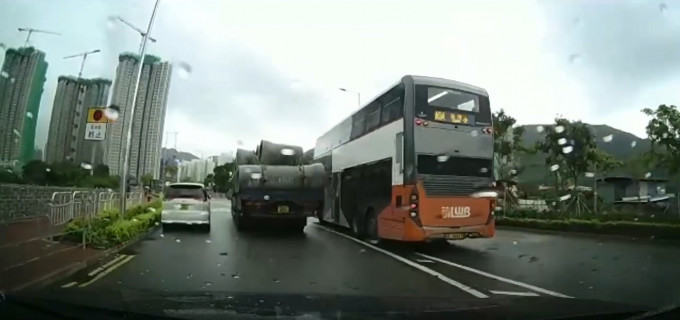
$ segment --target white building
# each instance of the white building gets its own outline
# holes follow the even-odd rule
[[[136,76],[139,65],[139,56],[132,54],[126,53],[120,55],[112,97],[111,104],[120,107],[120,114],[117,122],[109,125],[108,133],[107,163],[110,169],[111,174],[119,174],[123,154],[121,139],[131,123],[132,125],[131,143],[128,174],[137,177],[149,174],[158,180],[160,173],[162,135],[171,77],[171,65],[167,62],[161,62],[160,58],[149,55],[145,56],[134,117],[131,122],[130,114]]]
[[[89,108],[106,106],[111,85],[111,81],[106,79],[79,79],[75,77],[61,76],[58,79],[58,84],[53,105],[47,143],[46,150],[46,161],[50,163],[68,161],[83,163],[100,164],[104,162],[103,156],[105,141],[95,141],[85,140],[85,130]]]
[[[182,162],[179,167],[180,180],[185,181],[189,181],[202,183],[205,179],[207,175],[212,174],[216,165],[213,159],[196,159],[186,162]]]

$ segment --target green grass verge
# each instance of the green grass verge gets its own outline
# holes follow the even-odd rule
[[[572,219],[554,220],[513,217],[496,217],[496,225],[528,228],[546,230],[600,234],[653,238],[658,239],[680,239],[680,224],[643,222],[619,221],[605,221]]]
[[[114,247],[133,239],[142,234],[155,225],[160,221],[162,203],[159,201],[155,201],[148,204],[144,204],[131,208],[126,211],[123,217],[118,210],[105,210],[88,220],[84,218],[80,218],[70,221],[65,230],[63,239],[76,242],[81,242],[85,239],[86,244],[95,248],[106,249]]]

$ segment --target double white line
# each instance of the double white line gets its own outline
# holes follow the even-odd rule
[[[118,256],[102,266],[95,269],[91,271],[88,275],[91,279],[79,285],[78,282],[71,282],[62,286],[62,288],[67,288],[75,286],[81,287],[85,287],[91,284],[105,276],[113,271],[131,260],[136,256],[132,255],[125,255],[123,254]]]

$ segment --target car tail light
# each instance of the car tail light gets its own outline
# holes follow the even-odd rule
[[[421,125],[423,121],[420,119],[416,119],[415,122],[415,124],[419,126]]]
[[[486,127],[482,129],[481,128],[482,133],[490,135],[494,132],[493,131],[492,127]]]

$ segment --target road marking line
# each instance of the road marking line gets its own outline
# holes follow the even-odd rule
[[[70,282],[70,283],[63,285],[62,288],[68,288],[78,284],[77,282]]]
[[[440,280],[458,288],[478,298],[488,298],[489,296],[477,290],[462,283],[456,281],[436,271],[405,258],[393,253],[352,237],[323,226],[315,225],[318,227],[356,242],[393,258],[408,265],[426,273],[436,277]]]
[[[106,275],[111,272],[128,262],[133,258],[136,257],[133,255],[129,255],[131,256],[126,256],[124,259],[113,265],[109,268],[88,281],[78,286],[81,287],[85,287],[93,283]]]
[[[95,275],[104,270],[113,264],[119,261],[127,256],[128,255],[121,254],[123,255],[118,255],[118,256],[100,267],[97,268],[89,273],[88,274],[90,277]]]
[[[417,259],[415,260],[419,263],[435,263],[434,261],[427,259]]]
[[[416,254],[422,257],[426,258],[468,271],[474,273],[490,278],[500,281],[508,283],[544,294],[562,298],[573,298],[573,297],[549,290],[528,284],[506,278],[489,273],[469,267],[452,262],[447,260],[442,259],[428,255],[416,252]]]
[[[500,291],[490,290],[491,293],[499,295],[503,295],[520,296],[540,296],[536,293],[532,292],[525,292],[505,291]]]

